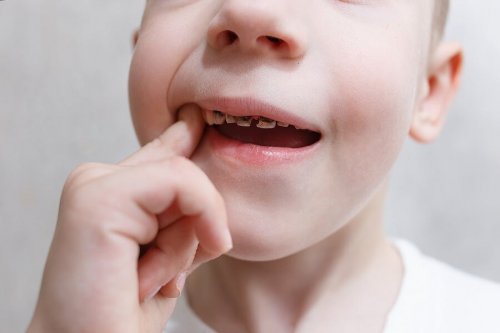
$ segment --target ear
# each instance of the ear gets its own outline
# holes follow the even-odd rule
[[[139,37],[139,28],[136,28],[133,33],[132,36],[132,49],[134,49],[138,41]]]
[[[428,143],[434,140],[440,133],[444,123],[448,109],[458,89],[461,77],[463,61],[463,52],[460,45],[453,43],[441,43],[436,49],[430,60],[428,72],[424,80],[419,100],[415,111],[410,129],[410,136],[415,140],[422,143]]]

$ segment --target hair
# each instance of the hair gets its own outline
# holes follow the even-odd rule
[[[434,0],[433,24],[432,30],[433,32],[432,41],[434,46],[440,41],[443,36],[447,20],[449,8],[449,0]]]

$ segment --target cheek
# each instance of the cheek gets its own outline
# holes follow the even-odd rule
[[[396,72],[393,76],[388,70],[377,73],[365,71],[354,76],[360,75],[351,83],[355,88],[342,89],[342,104],[335,119],[337,128],[336,139],[340,142],[345,142],[353,157],[365,157],[379,159],[384,156],[393,157],[397,154],[408,133],[414,106],[414,91],[411,84],[405,83],[414,79]]]
[[[330,62],[331,69],[333,73],[329,86],[333,88],[330,95],[329,118],[332,130],[330,150],[329,168],[332,174],[331,181],[336,192],[332,194],[347,201],[346,206],[361,208],[372,196],[386,179],[407,137],[415,105],[419,68],[417,60],[413,53],[415,47],[412,43],[401,47],[403,51],[397,50],[394,43],[388,41],[373,43],[366,41],[360,49],[352,45],[343,49],[343,54]]]
[[[158,16],[149,20],[141,29],[140,37],[136,46],[129,74],[129,93],[131,114],[139,141],[143,144],[159,136],[175,119],[175,110],[171,107],[172,103],[168,99],[168,94],[173,78],[179,68],[204,35],[200,20],[186,20],[182,13],[174,12],[167,14],[160,10]],[[185,37],[179,38],[179,31],[191,31]],[[189,22],[195,22],[190,26],[186,26]]]
[[[335,72],[333,84],[335,91],[331,100],[331,109],[335,110],[330,119],[335,125],[333,148],[334,161],[343,174],[353,174],[353,170],[358,170],[356,178],[346,177],[352,186],[356,182],[360,185],[380,181],[388,172],[397,157],[408,134],[416,98],[419,65],[417,61],[415,43],[408,39],[403,43],[395,43],[390,39],[374,41],[364,40],[362,48],[357,47],[345,48],[346,52],[333,66]]]
[[[158,47],[153,47],[154,41],[148,40],[145,35],[139,42],[133,57],[129,77],[129,90],[130,108],[133,122],[139,141],[143,144],[150,141],[161,134],[167,126],[171,124],[173,120],[172,112],[167,107],[166,94],[168,87],[168,83],[174,69],[172,63],[164,61],[163,58],[168,51]]]

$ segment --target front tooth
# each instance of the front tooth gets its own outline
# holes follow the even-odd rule
[[[258,122],[257,127],[265,129],[271,129],[276,127],[276,121],[273,120],[265,117],[260,117]]]
[[[225,120],[225,114],[223,112],[216,110],[214,110],[213,113],[214,120],[214,124],[219,125],[224,124]]]
[[[230,124],[236,123],[236,118],[234,116],[227,114],[226,113],[225,119],[226,117],[226,121],[229,125]]]
[[[213,112],[211,111],[205,110],[207,111],[203,112],[203,115],[206,122],[209,126],[214,125],[215,121],[215,118]]]
[[[290,125],[288,124],[283,122],[279,122],[278,120],[277,124],[278,126],[283,127],[287,127]]]
[[[239,117],[235,117],[236,119],[236,124],[239,126],[245,127],[249,127],[251,126],[252,118],[251,116],[243,116]]]

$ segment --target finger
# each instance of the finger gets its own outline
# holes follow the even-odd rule
[[[178,115],[178,120],[157,138],[147,144],[135,153],[120,163],[120,165],[136,165],[148,162],[158,161],[174,155],[178,155],[188,157],[192,154],[201,139],[205,125],[200,108],[193,104],[189,104],[180,109]]]
[[[178,274],[160,289],[159,293],[166,297],[175,298],[179,297],[182,291],[184,284],[186,278],[200,266],[205,263],[214,259],[219,256],[206,251],[199,244],[193,259],[188,260],[189,266],[187,269],[183,269],[181,273]]]
[[[158,294],[170,298],[175,298],[179,297],[182,291],[187,277],[200,266],[205,263],[216,258],[213,254],[206,251],[201,248],[199,245],[193,258],[189,259],[186,263],[190,263],[189,268],[181,270],[182,272],[178,274],[159,289]]]
[[[171,298],[175,298],[179,297],[184,287],[186,279],[189,274],[189,273],[185,271],[181,273],[180,273],[160,289],[159,294],[166,297]]]
[[[156,215],[158,222],[158,228],[161,229],[165,228],[173,222],[179,220],[183,215],[183,214],[178,205],[177,202],[175,202],[163,212]],[[140,256],[144,255],[151,246],[153,246],[153,242],[140,246]]]
[[[191,224],[186,222],[181,219],[167,228],[162,229],[159,233],[153,245],[139,261],[138,265],[139,287],[139,296],[141,300],[145,300],[150,299],[156,295],[158,291],[168,284],[173,280],[177,282],[175,278],[190,267],[194,257],[198,243]],[[167,296],[169,292],[171,297],[177,297],[180,292],[172,288],[162,295]]]
[[[141,331],[154,332],[163,332],[166,326],[169,319],[174,311],[177,300],[177,298],[166,297],[159,293],[151,300],[143,303],[141,305],[144,314],[142,327],[147,329]]]
[[[232,246],[223,199],[206,175],[191,161],[182,157],[173,157],[169,159],[155,163],[151,163],[130,168],[125,168],[107,177],[106,185],[99,188],[112,194],[112,202],[124,202],[132,201],[125,207],[135,207],[146,216],[155,216],[146,225],[138,224],[133,220],[122,221],[112,228],[116,231],[131,238],[139,244],[146,244],[152,241],[159,227],[156,216],[162,213],[174,204],[177,204],[182,216],[186,216],[192,224],[198,239],[203,248],[214,255],[219,255],[229,250]]]
[[[64,189],[73,188],[82,184],[101,177],[110,174],[118,169],[119,167],[115,165],[98,163],[84,163],[76,167],[68,176],[66,180],[64,185]]]
[[[182,217],[183,215],[182,211],[177,202],[174,202],[168,209],[158,215],[159,229],[163,228],[167,226],[173,222],[176,221]]]
[[[171,258],[172,253],[179,251],[180,247],[173,251],[169,248],[174,244],[168,239],[172,238],[178,240],[183,237],[171,233],[167,239],[161,236],[147,249],[149,250],[152,246],[157,247],[162,251],[154,251],[155,258],[152,257],[153,253],[148,255],[148,260],[151,260],[146,267],[141,264],[144,276],[148,274],[147,270],[151,271],[150,276],[143,281],[140,281],[140,290],[145,289],[150,291],[144,293],[150,297],[158,293],[166,297],[173,298],[179,297],[184,285],[185,279],[189,275],[202,264],[214,259],[219,256],[206,251],[199,245],[190,249],[191,256],[185,261],[185,265],[180,269],[178,269],[179,273],[171,279],[174,270],[167,270],[166,266],[170,261],[174,262],[183,261],[182,256],[176,257],[175,259]],[[175,226],[182,222],[184,226],[189,226],[189,216],[177,222],[168,228],[164,229],[166,233],[172,230],[179,232],[180,228]]]

